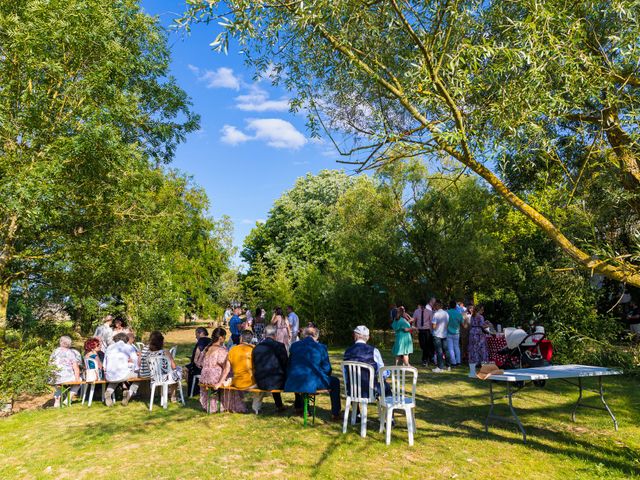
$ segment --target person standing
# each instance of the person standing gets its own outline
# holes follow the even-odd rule
[[[433,342],[436,356],[437,366],[432,371],[435,373],[439,373],[444,371],[444,352],[447,336],[447,331],[449,316],[447,312],[443,310],[441,302],[436,301],[434,305],[434,312],[432,320],[432,328]]]
[[[413,340],[411,335],[412,329],[410,321],[411,321],[411,317],[406,312],[404,306],[399,306],[397,312],[397,317],[392,324],[392,328],[395,334],[395,338],[392,352],[396,359],[395,364],[397,365],[401,364],[405,366],[410,366],[409,361],[409,356],[413,351]]]
[[[458,309],[455,301],[451,301],[447,313],[449,317],[447,327],[447,347],[450,365],[455,368],[461,364],[460,339],[460,331],[463,320],[462,312]]]
[[[229,327],[231,334],[231,340],[234,345],[238,345],[240,342],[240,328],[242,323],[242,319],[240,317],[240,313],[241,311],[239,307],[235,307],[233,314],[229,321]]]
[[[255,312],[254,323],[254,333],[259,343],[264,338],[265,322],[264,316],[265,312],[261,307],[257,307]]]
[[[390,305],[389,313],[390,323],[391,324],[395,321],[397,314],[397,307],[395,303],[394,303]]]
[[[291,327],[287,318],[283,315],[283,311],[280,307],[276,307],[271,320],[271,324],[276,327],[276,340],[284,344],[288,348],[291,343]]]
[[[291,305],[287,305],[287,311],[288,315],[287,316],[289,323],[291,331],[291,341],[292,343],[298,340],[299,326],[300,323],[299,318]]]
[[[418,338],[420,347],[422,351],[422,366],[428,366],[429,359],[433,360],[433,343],[431,331],[431,322],[433,314],[431,306],[425,301],[421,300],[413,315],[414,324],[418,331]]]
[[[114,333],[111,326],[113,319],[112,315],[106,315],[103,319],[101,325],[97,327],[94,336],[100,340],[101,346],[101,350],[99,354],[101,362],[105,363],[104,362],[104,353],[109,345],[111,345]]]
[[[475,376],[476,370],[476,366],[484,362],[488,362],[488,352],[485,329],[489,327],[482,314],[484,310],[482,305],[474,306],[470,309],[471,316],[470,320],[469,335],[468,359],[470,370],[470,375]]]

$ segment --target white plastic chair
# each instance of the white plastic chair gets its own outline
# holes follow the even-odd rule
[[[141,352],[145,346],[146,345],[142,342],[136,342],[135,345],[137,350]]]
[[[396,366],[392,367],[384,367],[378,371],[380,384],[384,386],[384,372],[388,371],[390,374],[388,378],[391,389],[391,396],[380,395],[380,407],[386,418],[385,422],[380,421],[380,434],[384,431],[386,423],[386,444],[389,445],[391,440],[391,432],[394,410],[404,410],[407,420],[409,444],[412,447],[414,443],[414,433],[416,432],[415,415],[415,400],[418,372],[416,368],[404,366]],[[411,390],[410,395],[407,394],[407,384],[406,380],[408,375],[412,375]]]
[[[192,378],[192,384],[190,392],[190,397],[193,397],[196,384],[199,383],[199,382],[201,375],[194,375]]]
[[[362,438],[366,437],[367,421],[367,408],[369,403],[376,403],[376,399],[374,387],[375,377],[375,370],[371,365],[361,362],[348,361],[340,363],[345,387],[346,403],[343,424],[343,433],[346,433],[350,407],[352,403],[354,404],[351,412],[351,424],[355,426],[358,406],[360,407],[361,417],[361,421],[360,434]],[[362,386],[363,371],[367,371],[369,375],[368,384],[368,395],[363,395]],[[378,403],[378,411],[380,420],[382,424],[382,417],[380,414],[380,406]]]
[[[166,409],[168,406],[168,389],[169,385],[176,384],[180,394],[180,398],[182,405],[185,405],[182,388],[182,384],[180,381],[176,382],[173,378],[171,365],[167,356],[163,354],[160,356],[149,356],[150,380],[150,399],[149,410],[152,411],[153,403],[155,395],[155,391],[156,387],[161,387],[161,406]]]
[[[174,361],[177,353],[177,346],[173,346],[169,351],[169,352],[174,359]]]
[[[85,400],[88,391],[88,399],[87,404],[89,408],[91,406],[95,390],[96,381],[102,380],[99,369],[93,369],[89,368],[88,361],[87,357],[84,360],[85,372],[85,382],[82,386],[81,396],[82,398],[82,405],[84,405]],[[102,401],[104,401],[105,391],[106,386],[102,386]]]

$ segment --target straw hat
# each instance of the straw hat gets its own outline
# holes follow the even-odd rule
[[[488,363],[483,365],[482,365],[481,369],[476,373],[477,377],[483,380],[488,379],[492,375],[499,375],[504,373],[504,370],[499,369],[495,363]]]

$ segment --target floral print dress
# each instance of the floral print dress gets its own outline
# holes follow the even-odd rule
[[[220,347],[210,347],[213,349],[204,357],[200,380],[200,383],[209,384],[216,384],[222,382],[227,379],[221,378],[225,366],[228,361],[228,352],[226,348]],[[223,390],[221,394],[222,401],[220,407],[220,411],[227,411],[240,413],[244,413],[247,411],[240,392],[234,391]],[[203,409],[207,410],[207,397],[209,397],[209,412],[218,412],[219,407],[218,396],[217,392],[210,392],[208,396],[206,390],[201,388],[200,401]]]
[[[471,316],[469,334],[468,355],[468,360],[470,364],[476,364],[484,362],[488,362],[488,353],[486,335],[483,328],[485,323],[485,318],[481,315]]]

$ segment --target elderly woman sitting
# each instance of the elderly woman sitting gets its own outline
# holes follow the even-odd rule
[[[71,348],[72,344],[72,339],[68,336],[62,336],[59,341],[59,347],[55,349],[51,356],[49,362],[54,368],[52,383],[56,388],[54,395],[54,406],[59,408],[61,399],[61,390],[60,385],[66,382],[80,382],[80,371],[79,364],[81,361],[81,356],[79,352]],[[79,385],[75,385],[70,388],[70,394],[72,399],[76,396],[80,387]]]

